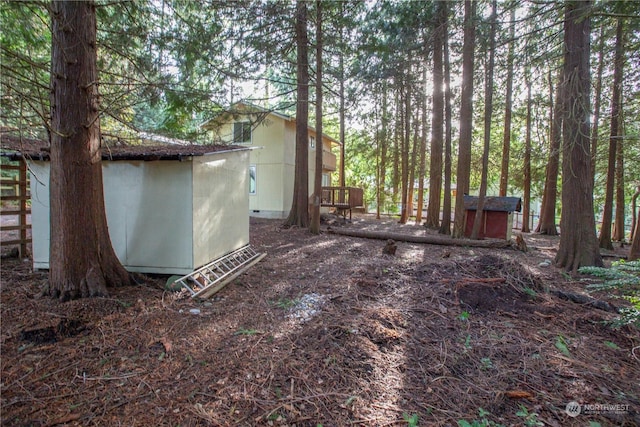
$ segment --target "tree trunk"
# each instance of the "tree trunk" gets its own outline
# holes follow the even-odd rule
[[[415,123],[418,121],[414,117],[414,131],[412,151],[409,161],[410,164],[409,169],[408,190],[407,203],[408,201],[407,218],[411,218],[414,214],[414,192],[415,188],[414,183],[416,179],[415,175],[417,165],[416,163],[419,158],[418,151],[420,145],[418,137],[418,127]]]
[[[444,64],[445,104],[445,147],[444,172],[443,215],[439,231],[440,234],[451,235],[451,178],[452,156],[452,121],[451,100],[450,77],[450,67],[448,43],[449,43],[448,32],[448,10],[447,1],[441,2],[443,10],[443,34],[444,38],[443,43]]]
[[[381,118],[382,126],[380,142],[380,151],[379,182],[377,191],[378,193],[378,200],[377,219],[380,219],[380,211],[384,206],[386,202],[386,170],[388,145],[387,98],[387,88],[385,83],[382,84],[382,116]]]
[[[627,259],[630,261],[640,259],[640,213],[637,213],[637,219],[635,225],[635,233],[634,233],[629,252]]]
[[[439,1],[435,3],[437,8],[435,26],[433,37],[433,78],[432,121],[430,153],[430,168],[429,197],[426,221],[424,225],[429,228],[438,228],[440,223],[440,215],[441,207],[440,202],[442,189],[443,149],[444,131],[443,127],[444,123],[444,103],[443,80],[443,33],[444,29],[442,23],[443,19],[442,15],[444,11],[443,2]]]
[[[313,207],[312,218],[309,231],[313,234],[320,234],[320,208],[322,193],[322,185],[323,147],[323,126],[322,119],[323,115],[322,108],[323,103],[322,56],[323,45],[322,34],[322,0],[317,0],[316,3],[316,115],[316,142],[315,165]]]
[[[634,260],[640,258],[640,213],[637,208],[637,201],[640,194],[640,186],[637,186],[634,194],[632,197],[632,216],[631,241],[631,245],[628,257],[629,260]]]
[[[559,248],[555,260],[557,266],[576,273],[580,266],[603,266],[595,231],[595,219],[593,209],[593,182],[591,178],[589,117],[590,109],[589,100],[590,86],[589,63],[590,45],[589,47],[591,1],[567,1],[565,8],[564,37],[564,76],[563,85],[564,105],[563,138],[563,165],[561,234]]]
[[[419,224],[422,222],[422,215],[424,204],[424,181],[426,170],[426,146],[427,124],[427,97],[423,96],[421,104],[421,123],[422,127],[420,141],[418,189],[416,219],[416,223]],[[423,87],[426,87],[427,77],[427,69],[426,65],[423,69]]]
[[[305,0],[296,0],[296,22],[295,26],[297,53],[297,91],[296,114],[296,147],[295,174],[292,207],[285,224],[291,226],[308,227],[309,223],[308,204],[309,180],[308,163],[308,111],[309,89],[307,18],[307,6]]]
[[[408,77],[404,75],[403,79],[404,97],[403,132],[403,136],[401,142],[401,157],[402,161],[401,170],[401,214],[399,223],[404,224],[408,221],[408,201],[409,171],[409,156],[410,134],[410,116],[411,100],[410,102],[411,92]]]
[[[484,215],[484,201],[487,189],[489,155],[491,136],[492,115],[493,105],[493,77],[495,57],[496,22],[497,18],[497,0],[492,0],[492,13],[490,18],[491,22],[489,40],[489,54],[488,61],[485,59],[485,97],[484,120],[484,134],[482,163],[481,180],[477,207],[471,234],[471,239],[478,239]]]
[[[559,169],[563,121],[562,108],[562,86],[563,74],[561,70],[556,92],[551,123],[551,129],[549,155],[545,175],[545,185],[542,200],[540,218],[536,231],[542,234],[554,236],[558,234],[556,223],[557,186]]]
[[[339,63],[340,83],[339,87],[340,107],[339,117],[340,125],[340,159],[339,186],[344,187],[346,186],[345,181],[345,159],[346,149],[345,126],[345,86],[344,63],[344,56],[342,50],[340,50],[339,57]],[[340,44],[343,45],[344,41],[344,27],[341,21],[340,26]],[[344,2],[340,2],[341,13],[344,13]]]
[[[625,241],[625,191],[624,168],[624,141],[623,136],[621,136],[617,145],[616,168],[616,175],[615,216],[613,233],[612,238],[613,241],[621,242]],[[622,104],[621,106],[621,110],[619,126],[623,124],[622,113]],[[624,135],[625,132],[621,129],[620,135]]]
[[[476,2],[471,0],[465,0],[464,34],[463,49],[463,71],[461,97],[459,150],[456,180],[457,181],[453,236],[455,238],[460,238],[464,235],[465,225],[464,195],[469,191],[473,115],[473,78],[475,34],[475,16]]]
[[[512,6],[510,17],[509,42],[507,62],[507,74],[505,100],[505,111],[502,158],[499,195],[503,197],[507,195],[509,170],[511,132],[512,110],[513,86],[514,63],[515,37],[516,7]]]
[[[597,154],[600,111],[602,87],[602,78],[604,66],[605,32],[605,25],[601,25],[600,30],[598,53],[598,58],[597,75],[595,85],[593,121],[591,139],[591,162],[592,178],[595,179]]]
[[[599,242],[600,247],[606,249],[613,249],[611,238],[611,232],[616,171],[617,144],[620,137],[619,126],[623,62],[623,27],[622,20],[618,19],[616,34],[615,54],[614,65],[614,76],[612,92],[610,124],[610,133],[607,174],[605,190],[605,200],[602,217],[602,223],[600,231]]]
[[[625,240],[625,199],[624,190],[625,186],[624,179],[624,138],[625,132],[623,128],[624,121],[623,104],[623,93],[622,95],[623,86],[621,82],[619,89],[618,128],[618,138],[617,142],[615,175],[615,220],[612,240],[621,242]],[[619,18],[616,39],[616,50],[615,69],[620,68],[619,74],[623,76],[623,70],[625,59],[624,47],[625,45],[623,25],[624,26],[622,18]],[[620,41],[617,40],[619,35]],[[618,47],[620,51],[618,54]]]
[[[532,112],[531,81],[530,83],[528,76],[529,72],[528,69],[525,73],[527,77],[525,76],[527,88],[527,105],[526,128],[525,149],[523,161],[523,165],[524,171],[523,176],[524,180],[523,191],[523,199],[522,214],[523,218],[521,232],[530,232],[530,227],[529,223],[530,213],[531,175],[531,134]]]
[[[112,246],[108,231],[104,202],[100,142],[99,104],[96,40],[96,11],[94,2],[78,2],[56,1],[51,4],[52,27],[51,78],[51,129],[50,218],[51,222],[49,294],[64,301],[83,297],[106,296],[108,287],[130,285],[130,276],[118,259]]]

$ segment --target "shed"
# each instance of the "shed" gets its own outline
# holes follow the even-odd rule
[[[249,176],[249,148],[236,146],[164,145],[160,146],[116,146],[104,149],[102,155],[104,194],[109,233],[115,252],[126,269],[135,272],[185,275],[217,258],[249,244]],[[27,159],[31,176],[33,251],[33,264],[35,269],[49,269],[50,224],[49,183],[50,165],[47,147],[30,142],[22,144],[22,149],[12,155]],[[11,157],[7,150],[7,138],[3,137],[3,156]]]
[[[484,204],[482,223],[479,235],[480,238],[486,237],[510,240],[513,221],[513,211],[521,212],[521,199],[518,197],[485,197]],[[478,197],[474,196],[464,195],[465,217],[465,236],[469,237],[472,231],[478,204]]]

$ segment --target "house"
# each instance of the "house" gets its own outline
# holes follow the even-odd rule
[[[181,275],[190,273],[197,268],[247,245],[249,241],[248,188],[249,151],[246,147],[230,146],[165,145],[161,146],[115,146],[102,151],[104,196],[109,232],[114,250],[127,271],[137,272]],[[8,149],[11,140],[3,136],[2,147],[4,156],[17,159],[26,158],[31,175],[32,251],[34,269],[49,269],[50,223],[49,177],[50,173],[49,154],[44,141],[30,141],[19,146],[17,150]]]
[[[223,113],[204,123],[202,127],[210,131],[213,139],[216,143],[233,144],[255,148],[250,152],[249,169],[250,180],[249,195],[249,209],[252,216],[271,218],[287,218],[292,205],[295,165],[296,118],[246,103],[236,103]],[[318,136],[314,128],[309,127],[309,195],[313,194],[316,150],[321,149],[323,154],[322,187],[330,186],[332,175],[336,170],[337,159],[332,149],[341,145],[338,141],[326,135]]]
[[[521,199],[518,197],[485,197],[482,222],[478,238],[486,237],[510,240],[513,223],[513,211],[521,211]],[[464,195],[465,219],[465,236],[470,238],[475,219],[478,203],[478,197],[474,196]]]

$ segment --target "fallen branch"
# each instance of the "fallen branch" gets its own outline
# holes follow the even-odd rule
[[[454,239],[450,237],[442,237],[430,235],[420,236],[400,234],[398,233],[361,230],[339,229],[329,228],[326,230],[331,234],[337,234],[346,236],[372,239],[401,241],[405,242],[431,244],[436,245],[473,247],[496,248],[504,248],[512,246],[509,241],[501,240],[481,240],[459,239]]]
[[[550,293],[562,299],[580,304],[590,305],[591,306],[598,309],[609,312],[617,313],[619,312],[618,308],[609,303],[605,301],[595,299],[585,295],[568,292],[557,290],[551,290]]]

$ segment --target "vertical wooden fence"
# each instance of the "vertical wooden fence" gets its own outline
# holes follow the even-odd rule
[[[0,232],[2,236],[0,243],[0,247],[13,246],[17,246],[19,256],[24,257],[28,255],[27,245],[31,242],[30,231],[31,227],[30,220],[31,211],[29,202],[30,198],[28,176],[26,162],[21,161],[2,164],[0,168],[3,171],[17,171],[17,173],[11,174],[2,174],[0,182],[0,187],[2,203],[0,209]]]

